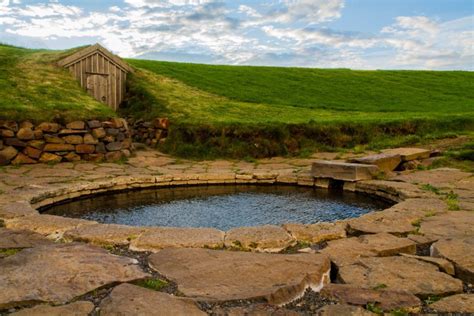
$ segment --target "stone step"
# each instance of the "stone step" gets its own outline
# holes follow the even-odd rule
[[[314,162],[312,166],[312,175],[316,178],[328,178],[336,180],[349,181],[354,181],[367,180],[371,179],[379,172],[379,168],[375,165],[342,162],[334,161],[319,160]]]
[[[403,163],[404,162],[415,160],[426,159],[430,157],[431,151],[426,149],[418,148],[392,148],[394,149],[390,149],[382,150],[383,154],[390,155],[400,155]]]
[[[382,171],[389,172],[394,171],[397,167],[402,161],[400,154],[381,154],[376,154],[363,157],[355,158],[349,160],[349,162],[354,163],[373,165],[378,166]]]

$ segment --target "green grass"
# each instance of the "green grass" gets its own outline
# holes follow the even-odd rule
[[[43,121],[59,120],[68,121],[77,119],[104,118],[115,116],[114,112],[107,107],[87,95],[73,77],[64,69],[55,65],[57,61],[72,51],[31,50],[5,45],[0,45],[0,119]]]
[[[166,281],[161,279],[145,279],[147,280],[142,280],[134,282],[135,285],[143,287],[149,289],[157,291],[159,291],[165,287],[169,285],[170,284]]]

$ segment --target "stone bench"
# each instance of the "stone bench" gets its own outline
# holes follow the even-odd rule
[[[371,179],[379,172],[379,168],[375,165],[352,163],[341,162],[333,161],[319,160],[314,162],[312,166],[312,176],[316,178],[327,178],[335,180],[347,181],[351,182]]]

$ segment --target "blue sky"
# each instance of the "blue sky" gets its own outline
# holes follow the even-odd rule
[[[85,0],[81,1],[67,0],[40,1],[36,0],[0,0],[0,42],[35,48],[61,49],[98,42],[124,57],[205,63],[366,69],[451,69],[474,70],[474,0],[244,0],[228,1],[206,0]]]

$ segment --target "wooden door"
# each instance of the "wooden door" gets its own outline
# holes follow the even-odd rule
[[[87,77],[87,92],[93,97],[97,100],[103,103],[107,104],[108,90],[108,77],[107,75],[97,74],[88,74]]]

